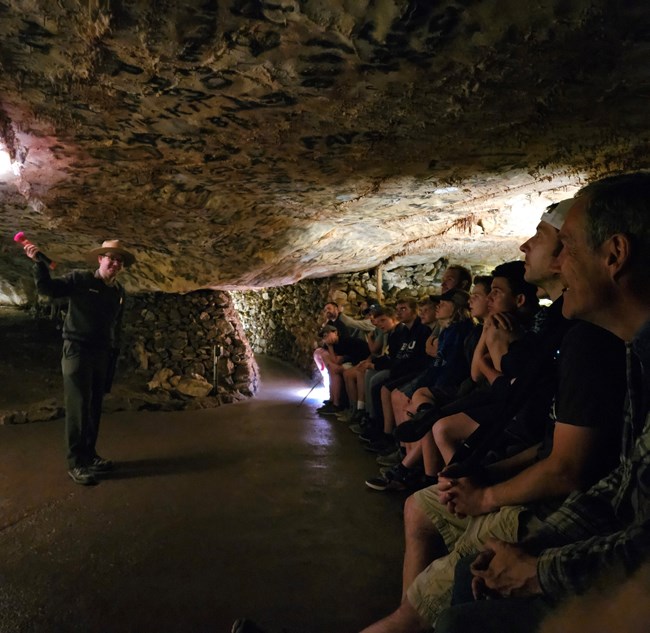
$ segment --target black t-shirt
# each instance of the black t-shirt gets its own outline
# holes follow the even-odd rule
[[[625,374],[623,344],[604,330],[580,321],[569,321],[561,315],[562,301],[561,297],[549,308],[543,329],[526,339],[527,355],[522,353],[524,347],[519,347],[517,351],[520,374],[512,385],[505,375],[496,380],[490,390],[490,397],[495,407],[488,409],[489,417],[479,420],[481,427],[467,442],[468,448],[458,452],[453,459],[475,464],[479,461],[488,464],[540,443],[542,447],[539,454],[540,459],[550,455],[555,421],[582,426],[598,426],[613,423],[609,431],[617,448],[621,440],[615,438],[620,431],[620,425]]]
[[[503,402],[503,412],[500,416],[504,421],[513,418],[513,422],[508,424],[508,437],[519,438],[513,443],[514,451],[518,443],[523,447],[535,445],[543,439],[548,422],[552,403],[558,389],[558,367],[561,347],[568,332],[576,326],[578,322],[565,319],[562,314],[563,297],[559,297],[547,310],[543,328],[536,332],[528,332],[523,338],[510,345],[508,352],[502,359],[502,368],[504,375],[497,378],[492,385],[491,390],[495,402]]]
[[[548,426],[543,443],[538,455],[539,460],[546,457],[552,452],[554,421],[575,426],[594,428],[602,433],[604,442],[613,448],[603,455],[602,476],[612,470],[618,460],[626,387],[626,371],[625,348],[623,341],[600,327],[580,321],[566,335],[561,346],[558,367],[558,386],[551,413],[551,422]]]
[[[351,362],[352,364],[356,364],[368,357],[370,354],[368,345],[366,341],[353,337],[349,337],[338,341],[333,347],[335,354],[339,356],[343,356],[343,362]]]

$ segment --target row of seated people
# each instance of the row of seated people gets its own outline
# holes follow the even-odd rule
[[[488,379],[495,380],[497,372],[489,361],[483,321],[492,314],[508,319],[513,335],[519,336],[531,328],[539,306],[536,287],[524,280],[524,261],[513,261],[498,266],[491,276],[477,276],[469,294],[464,288],[470,285],[471,276],[468,270],[459,266],[450,267],[443,276],[442,294],[419,302],[409,299],[398,301],[395,309],[375,305],[370,308],[370,319],[377,331],[368,335],[366,346],[339,325],[343,323],[338,308],[329,303],[326,309],[333,318],[323,329],[323,352],[320,356],[329,374],[330,401],[318,410],[325,415],[333,415],[350,424],[350,428],[365,445],[366,450],[376,453],[381,476],[368,479],[365,485],[376,490],[397,490],[414,489],[436,483],[438,473],[444,465],[440,451],[428,435],[420,441],[396,443],[395,435],[402,424],[408,421],[407,429],[428,424],[430,409],[484,405],[490,396]],[[349,404],[347,410],[340,407],[345,395]],[[436,430],[449,426],[443,423],[436,425]],[[452,435],[461,429],[450,429]]]
[[[582,594],[604,578],[606,583],[624,581],[633,593],[648,576],[650,541],[650,292],[647,282],[650,265],[650,173],[613,177],[587,186],[577,197],[551,206],[542,216],[535,234],[521,246],[525,280],[551,301],[550,306],[521,313],[528,300],[497,267],[493,274],[480,333],[469,366],[469,383],[462,381],[454,393],[429,382],[430,396],[419,402],[410,376],[399,384],[383,383],[378,398],[352,401],[357,411],[391,404],[395,425],[392,435],[400,444],[400,462],[381,478],[388,484],[399,481],[406,489],[419,459],[432,484],[418,489],[406,499],[404,510],[405,542],[402,601],[393,613],[363,629],[365,633],[414,633],[435,629],[438,633],[531,632],[566,598]],[[628,631],[645,630],[648,621],[634,617],[643,604],[619,610],[617,615]],[[233,626],[233,633],[259,633],[257,626],[242,619]],[[550,618],[544,631],[566,630],[566,620]],[[501,294],[512,295],[510,307],[495,308]],[[389,312],[375,317],[375,323],[398,320]],[[444,302],[461,303],[443,292]],[[437,335],[440,352],[443,333],[449,324]],[[378,409],[370,409],[370,419],[376,419]],[[604,621],[612,621],[607,612],[601,609]],[[423,375],[436,366],[433,360]],[[388,426],[379,431],[387,438]]]
[[[364,320],[353,319],[345,314],[335,302],[326,304],[323,311],[326,322],[321,332],[322,344],[314,353],[314,359],[318,368],[329,382],[330,398],[318,411],[325,415],[343,415],[344,419],[357,412],[361,418],[365,411],[366,378],[374,377],[373,386],[382,382],[389,371],[393,380],[410,373],[414,375],[427,364],[427,359],[436,355],[433,344],[441,330],[436,321],[436,306],[434,298],[424,302],[419,314],[416,300],[408,298],[397,302],[395,309],[372,304],[365,312],[369,317]],[[471,284],[471,272],[462,266],[450,266],[443,275],[441,289],[443,295],[454,288],[468,289]],[[350,411],[344,411],[343,403],[350,403]],[[383,373],[375,378],[374,372],[367,373],[367,369]],[[367,345],[361,344],[357,337],[361,334]],[[368,411],[372,411],[372,401],[368,401]],[[325,341],[328,334],[330,342]]]
[[[399,457],[399,461],[365,483],[374,490],[417,490],[405,504],[406,540],[402,606],[387,618],[407,627],[425,618],[434,627],[439,614],[450,605],[455,566],[464,555],[485,545],[488,535],[514,542],[524,530],[532,530],[572,491],[592,483],[612,469],[618,454],[615,441],[621,431],[625,374],[623,344],[610,333],[591,325],[562,318],[562,282],[551,266],[566,205],[546,212],[535,236],[522,245],[526,260],[509,262],[495,268],[490,279],[475,279],[470,314],[467,293],[455,287],[440,296],[433,323],[422,310],[425,323],[437,325],[423,349],[433,358],[424,370],[417,364],[402,366],[396,353],[380,386],[368,381],[370,415],[360,418],[361,436],[372,450],[389,451],[393,438],[401,443],[397,453],[379,456],[380,465]],[[538,295],[550,298],[551,306],[540,310]],[[410,327],[414,335],[423,322],[415,319]],[[370,362],[381,369],[381,358]],[[381,631],[381,622],[368,629]],[[601,362],[610,370],[602,373]]]

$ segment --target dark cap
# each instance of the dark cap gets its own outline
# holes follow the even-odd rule
[[[376,315],[376,313],[382,311],[382,307],[378,304],[374,303],[369,305],[366,309],[362,311],[362,315],[366,316],[367,315]]]
[[[325,325],[319,330],[318,335],[321,338],[323,338],[328,334],[332,332],[338,332],[338,331],[336,327],[332,325]]]
[[[463,290],[454,288],[442,294],[438,297],[440,301],[448,301],[454,303],[457,307],[462,308],[467,308],[469,304],[469,293]]]

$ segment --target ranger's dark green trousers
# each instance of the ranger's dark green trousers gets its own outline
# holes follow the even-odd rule
[[[88,465],[96,455],[95,445],[97,441],[101,411],[110,357],[110,350],[89,347],[77,342],[65,340],[61,362],[64,388],[64,401],[66,413],[65,437],[67,452],[68,468],[82,467]]]

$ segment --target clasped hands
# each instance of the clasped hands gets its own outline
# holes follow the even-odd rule
[[[506,597],[526,597],[541,594],[541,589],[537,575],[537,558],[526,553],[521,546],[496,539],[488,539],[485,550],[479,554],[471,567],[473,576],[472,589],[475,599]],[[492,489],[488,486],[482,486],[470,477],[453,477],[454,471],[453,465],[440,473],[438,486],[440,502],[446,505],[448,511],[460,517],[480,515],[497,510],[491,496]]]
[[[496,539],[488,539],[486,545],[487,549],[480,553],[470,567],[473,575],[472,584],[472,589],[475,599],[504,598],[511,597],[515,598],[531,597],[542,593],[537,574],[537,558],[526,553],[521,546]]]
[[[453,469],[444,469],[438,476],[439,501],[446,506],[448,511],[460,517],[481,515],[496,510],[492,501],[491,489],[478,483],[475,479],[465,476],[453,477]]]

